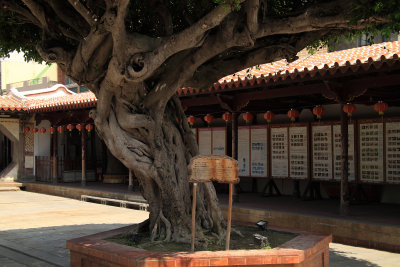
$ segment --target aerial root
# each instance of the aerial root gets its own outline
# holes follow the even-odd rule
[[[168,242],[172,239],[171,238],[172,233],[171,224],[168,219],[167,220],[163,214],[162,210],[160,210],[159,214],[157,217],[156,222],[151,232],[151,242],[154,242],[157,237],[160,239],[163,232],[162,230],[165,230],[165,237],[164,241]],[[166,229],[162,229],[161,225],[161,221],[164,224],[165,228]]]

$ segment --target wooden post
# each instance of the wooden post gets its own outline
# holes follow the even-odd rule
[[[133,170],[129,169],[129,180],[128,191],[133,191],[133,178],[132,171]]]
[[[52,134],[53,136],[52,140],[53,142],[53,159],[52,164],[53,164],[52,168],[53,172],[52,173],[53,183],[57,183],[57,178],[58,180],[57,173],[58,173],[57,170],[57,131],[56,131]]]
[[[83,128],[80,133],[81,133],[81,141],[82,153],[81,157],[82,163],[82,177],[81,184],[82,186],[86,186],[86,167],[85,156],[86,152],[85,137],[85,131]]]
[[[233,192],[233,187],[234,187],[232,183],[229,183],[229,204],[228,211],[227,226],[226,243],[226,250],[229,250],[230,240],[231,225],[232,209],[232,204],[233,200],[232,196]]]
[[[340,205],[340,215],[347,215],[349,211],[349,199],[348,176],[348,121],[347,114],[343,110],[344,105],[342,102],[340,106],[341,112],[341,170]]]
[[[233,159],[238,160],[238,124],[239,112],[233,112],[232,115],[232,158],[235,158]],[[233,199],[235,203],[239,202],[239,197],[237,185],[236,184],[233,188]]]
[[[191,251],[194,252],[195,236],[195,224],[196,206],[196,199],[197,187],[197,183],[193,183],[193,191],[192,208],[192,226],[191,243]]]

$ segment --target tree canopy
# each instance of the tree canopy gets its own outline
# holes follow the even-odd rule
[[[252,66],[285,58],[289,60],[295,59],[297,52],[309,45],[317,46],[346,34],[350,36],[363,31],[374,32],[379,31],[386,35],[400,30],[400,4],[398,0],[213,0],[71,0],[65,1],[43,0],[1,0],[0,5],[0,56],[5,56],[14,50],[23,51],[28,59],[56,62],[65,73],[78,83],[89,87],[96,95],[98,99],[96,110],[91,113],[97,131],[113,154],[126,166],[134,172],[141,186],[143,195],[150,203],[150,228],[153,238],[180,241],[190,240],[190,187],[188,181],[187,163],[199,152],[196,143],[179,100],[175,94],[178,89],[184,87],[204,88],[210,85],[221,77]],[[210,183],[200,186],[196,217],[199,231],[206,229],[223,236],[223,218],[217,204],[216,192]],[[201,232],[195,236],[202,238]]]

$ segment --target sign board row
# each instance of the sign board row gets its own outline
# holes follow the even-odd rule
[[[312,124],[310,128],[308,124],[272,125],[269,130],[267,125],[247,126],[239,126],[238,141],[238,161],[239,175],[243,177],[264,177],[283,178],[306,179],[310,177],[316,180],[341,180],[341,133],[340,124],[336,123]],[[393,120],[363,120],[358,122],[357,127],[353,124],[349,124],[348,131],[349,180],[353,181],[358,177],[361,182],[377,182],[400,183],[400,122]],[[227,142],[225,127],[201,128],[196,130],[199,146],[200,154],[207,155],[225,155]]]

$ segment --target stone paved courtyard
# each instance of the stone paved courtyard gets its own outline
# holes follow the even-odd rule
[[[21,192],[0,192],[0,256],[0,266],[5,266],[7,254],[15,253],[11,256],[23,259],[21,263],[26,263],[27,259],[30,266],[34,266],[31,260],[36,259],[40,259],[61,266],[69,266],[69,252],[65,247],[65,241],[73,238],[104,231],[128,225],[134,223],[142,221],[148,217],[148,213],[144,211],[140,211],[85,202],[59,197],[35,193],[19,191]],[[41,263],[37,260],[36,266],[46,266],[46,263]],[[23,254],[18,255],[19,251]],[[19,266],[17,265],[7,265],[10,266]]]
[[[48,195],[21,191],[19,192],[0,192],[0,266],[5,267],[38,266],[69,266],[69,253],[65,248],[65,241],[74,238],[120,227],[142,221],[148,217],[148,212],[108,206]],[[355,247],[332,243],[330,253],[330,266],[337,267],[357,267],[368,266],[373,267],[377,266],[390,267],[400,266],[400,254]]]

